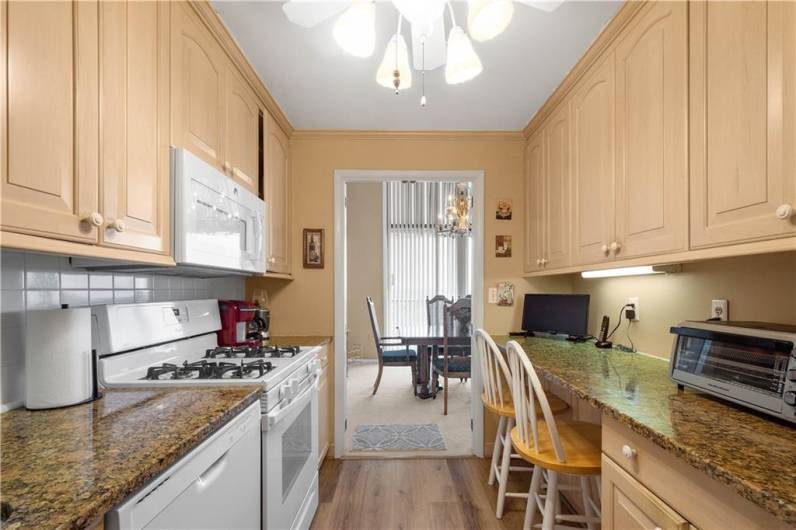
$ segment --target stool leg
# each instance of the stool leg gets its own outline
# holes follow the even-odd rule
[[[592,517],[596,515],[592,507],[592,501],[591,497],[592,493],[591,488],[591,482],[590,477],[583,476],[580,477],[580,481],[582,500],[584,507],[584,515],[587,517]],[[596,530],[596,524],[588,521],[587,526],[588,530]]]
[[[507,418],[505,423],[502,460],[500,468],[500,475],[498,480],[499,486],[496,514],[498,519],[502,519],[506,495],[508,476],[511,464],[510,459],[513,448],[511,440],[511,431],[515,423],[514,418]]]
[[[559,493],[558,488],[558,473],[548,469],[548,481],[546,493],[542,526],[542,530],[553,530],[555,525],[555,521],[558,502],[558,497]]]
[[[543,472],[539,466],[534,466],[531,481],[524,520],[523,529],[526,530],[530,530],[534,522],[536,512],[538,508],[536,498],[538,491],[539,493]]]
[[[501,445],[506,418],[500,415],[495,439],[488,482],[489,485],[493,485],[495,480],[496,473],[495,469],[498,463],[500,453]]]

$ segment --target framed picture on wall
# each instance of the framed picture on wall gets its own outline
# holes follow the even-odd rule
[[[497,235],[495,243],[495,256],[499,258],[504,257],[512,257],[512,236],[508,235]]]
[[[512,199],[498,199],[497,203],[496,216],[497,220],[512,220]]]
[[[325,250],[324,233],[324,229],[303,229],[303,268],[324,269],[324,254]]]
[[[514,285],[509,282],[499,282],[497,285],[497,306],[513,306],[514,302]]]

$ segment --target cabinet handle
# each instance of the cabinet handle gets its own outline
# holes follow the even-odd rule
[[[82,219],[82,221],[90,225],[95,227],[99,227],[103,225],[104,220],[103,216],[97,212],[92,212]]]
[[[789,219],[793,214],[793,207],[789,204],[781,204],[776,210],[775,214],[778,219],[785,220]]]
[[[608,255],[609,251],[610,250],[608,245],[604,244],[603,244],[601,248],[603,254]]]
[[[616,242],[612,242],[610,246],[610,250],[615,254],[616,254],[620,251],[622,247],[621,244],[615,241]]]
[[[637,455],[637,451],[629,445],[625,444],[622,448],[622,453],[624,457],[630,460],[634,459]]]
[[[108,222],[107,229],[116,231],[118,233],[124,232],[126,227],[124,221],[120,219]]]

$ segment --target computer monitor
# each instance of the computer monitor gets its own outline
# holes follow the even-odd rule
[[[573,337],[587,336],[588,322],[588,312],[590,296],[577,294],[526,294],[524,300],[522,328],[525,333],[540,332],[563,334]]]

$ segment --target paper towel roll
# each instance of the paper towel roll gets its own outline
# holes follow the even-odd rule
[[[25,379],[26,409],[43,409],[61,407],[88,401],[93,397],[93,377],[91,342],[91,318],[90,307],[33,311],[27,313],[25,331]]]

